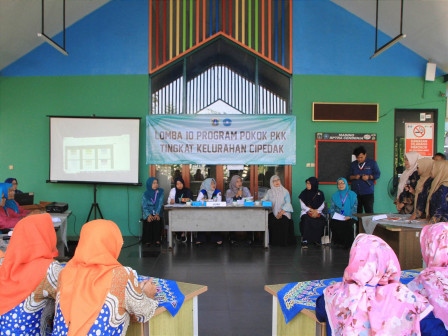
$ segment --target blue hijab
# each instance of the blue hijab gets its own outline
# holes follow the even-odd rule
[[[15,178],[10,177],[10,178],[5,179],[5,181],[3,182],[7,183],[12,184],[14,180],[15,181],[17,182],[17,179]],[[23,192],[17,189],[15,191],[16,195],[17,193],[21,193]]]
[[[0,189],[5,198],[7,199],[3,208],[5,208],[4,209],[6,213],[8,208],[9,208],[14,211],[14,212],[19,213],[19,209],[17,204],[14,200],[10,200],[6,198],[8,198],[8,191],[12,186],[12,184],[8,183],[0,183]]]
[[[152,185],[154,180],[157,180],[158,183],[158,179],[154,177],[149,177],[146,182],[146,191],[144,192],[144,196],[155,205],[158,195],[160,195],[162,189],[160,188],[155,189],[157,190],[152,189]],[[157,191],[157,196],[156,194]]]
[[[343,210],[344,212],[344,216],[352,216],[352,209],[354,205],[357,198],[357,194],[350,190],[349,191],[349,186],[347,180],[344,178],[340,178],[336,181],[338,182],[342,179],[345,183],[345,189],[341,191],[342,190],[339,190],[332,195],[332,200],[336,206]]]

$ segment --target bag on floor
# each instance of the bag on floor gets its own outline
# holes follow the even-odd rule
[[[324,245],[329,245],[331,242],[330,236],[328,230],[329,232],[328,226],[325,226],[324,229],[324,234],[321,238],[321,244]]]

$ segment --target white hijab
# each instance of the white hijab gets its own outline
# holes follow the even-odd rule
[[[285,200],[286,195],[290,195],[289,194],[288,190],[281,185],[279,187],[275,187],[273,183],[274,178],[275,179],[280,179],[277,175],[273,175],[270,179],[270,188],[271,188],[267,193],[268,199],[272,201],[272,209],[275,216],[281,211],[283,206],[285,203],[284,198]],[[289,212],[285,212],[284,215],[290,219],[291,219],[291,213]]]
[[[402,175],[400,177],[397,194],[397,200],[402,192],[403,192],[404,188],[408,182],[408,181],[410,177],[417,169],[417,161],[423,157],[418,153],[416,152],[409,152],[405,154],[405,156],[409,163],[410,167],[404,171]]]

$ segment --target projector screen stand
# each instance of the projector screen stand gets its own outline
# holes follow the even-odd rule
[[[97,186],[98,185],[94,184],[94,201],[91,206],[86,222],[89,222],[91,214],[92,214],[92,209],[94,212],[94,219],[97,219],[97,211],[98,211],[100,218],[103,219],[103,216],[100,209],[99,205],[96,200],[96,196]]]

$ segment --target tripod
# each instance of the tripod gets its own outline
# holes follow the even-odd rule
[[[92,213],[92,209],[94,212],[94,219],[97,219],[97,209],[99,213],[101,219],[103,219],[103,216],[100,209],[99,205],[96,200],[96,196],[97,186],[98,185],[94,184],[94,200],[92,204],[87,218],[86,223],[89,222],[90,217]]]

